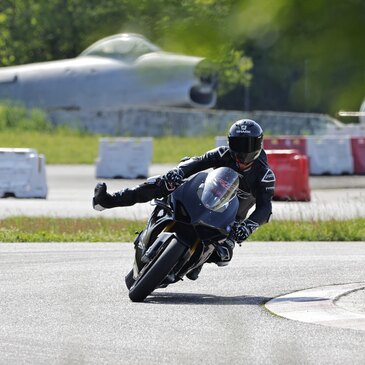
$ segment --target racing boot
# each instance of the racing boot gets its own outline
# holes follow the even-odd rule
[[[98,183],[95,188],[92,203],[94,209],[100,211],[111,208],[118,207],[131,206],[137,203],[144,203],[156,198],[160,198],[166,196],[177,187],[173,187],[171,191],[168,189],[168,185],[165,180],[160,177],[151,177],[145,182],[132,188],[126,188],[112,194],[107,193],[107,187],[105,183]]]
[[[118,192],[111,194],[107,193],[107,187],[105,183],[98,183],[95,188],[92,203],[94,209],[100,211],[111,208],[125,206],[130,206],[136,204],[136,196],[135,189],[124,189]]]
[[[192,270],[188,273],[186,275],[187,278],[194,281],[197,280],[202,269],[202,266],[204,265],[201,265],[197,267]]]
[[[235,246],[235,245],[234,241],[230,239],[225,239],[227,240],[222,243],[218,245],[217,245],[215,250],[212,254],[207,261],[207,262],[211,262],[216,264],[218,266],[227,266],[231,260],[233,255],[233,250]]]
[[[234,240],[228,239],[220,244],[216,246],[215,250],[206,262],[209,263],[214,263],[218,266],[227,266],[232,258],[235,245]],[[202,265],[195,268],[186,275],[187,279],[194,280],[198,279],[200,273],[203,265]]]

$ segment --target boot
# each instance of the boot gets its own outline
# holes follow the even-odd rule
[[[215,250],[212,254],[206,262],[210,262],[214,263],[218,266],[227,266],[232,258],[233,254],[233,251],[235,244],[231,239],[228,239],[219,245],[217,245]]]
[[[203,264],[202,266],[201,264],[201,266],[199,266],[195,268],[188,273],[186,275],[187,278],[194,281],[197,280],[202,269]]]

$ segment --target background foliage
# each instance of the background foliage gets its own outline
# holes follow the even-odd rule
[[[4,66],[74,57],[93,42],[103,37],[120,32],[134,32],[141,33],[166,50],[209,57],[218,67],[222,78],[218,108],[302,111],[329,113],[333,115],[340,109],[358,110],[364,95],[365,73],[364,21],[365,5],[364,0],[350,0],[342,1],[318,0],[163,0],[1,0],[0,5],[0,66]]]

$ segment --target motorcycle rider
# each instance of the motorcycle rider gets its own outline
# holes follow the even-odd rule
[[[237,193],[239,200],[239,207],[236,218],[228,239],[217,247],[207,262],[214,262],[219,266],[226,266],[232,258],[234,241],[240,244],[250,236],[259,226],[268,222],[272,212],[272,200],[275,183],[275,176],[268,164],[266,154],[263,148],[263,132],[261,126],[255,121],[248,119],[242,119],[233,123],[228,132],[228,146],[221,146],[207,152],[203,155],[185,159],[175,168],[169,171],[164,176],[150,177],[146,182],[131,189],[127,188],[112,194],[107,193],[106,183],[98,183],[95,188],[95,194],[93,200],[93,208],[100,211],[109,208],[132,205],[148,201],[166,196],[180,186],[184,179],[200,171],[211,168],[230,167],[239,174],[239,185]],[[201,270],[200,266],[186,275],[190,280],[196,280]],[[246,218],[249,211],[255,204],[255,208],[250,215]]]

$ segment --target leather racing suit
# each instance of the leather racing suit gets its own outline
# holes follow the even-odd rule
[[[204,155],[190,158],[182,161],[177,168],[180,171],[185,179],[196,173],[210,168],[229,167],[236,171],[239,175],[239,186],[237,191],[237,195],[239,199],[239,207],[237,212],[236,221],[237,226],[245,227],[241,231],[244,236],[239,242],[246,239],[250,234],[260,226],[268,222],[272,212],[272,200],[274,192],[275,180],[275,176],[268,164],[266,154],[263,149],[258,158],[247,168],[243,170],[239,169],[227,146],[221,146],[205,153]],[[113,194],[106,193],[106,187],[104,183],[104,194],[98,194],[98,197],[94,197],[93,205],[95,210],[101,210],[121,206],[129,206],[139,203],[147,202],[157,198],[161,198],[168,195],[176,189],[178,185],[170,184],[164,176],[158,176],[147,179],[147,181],[133,188],[127,188]],[[219,248],[221,252],[215,252],[208,262],[215,262],[220,266],[229,262],[232,258],[234,243],[229,240]],[[250,215],[246,218],[249,211],[255,204],[255,208]],[[200,268],[195,276],[188,277],[194,280],[197,278]]]
[[[210,168],[229,167],[236,171],[239,175],[239,186],[237,194],[240,203],[237,215],[237,221],[241,221],[245,219],[251,207],[256,204],[255,208],[248,218],[259,226],[269,221],[272,211],[272,199],[274,191],[275,181],[275,176],[268,164],[266,154],[263,149],[259,156],[250,167],[244,170],[240,170],[237,166],[229,151],[229,147],[221,146],[205,153],[204,155],[190,158],[180,163],[178,167],[186,178],[196,173]],[[133,188],[127,188],[106,197],[102,203],[103,208],[111,208],[121,206],[128,206],[149,201],[155,198],[161,198],[171,193],[176,187],[170,186],[162,176],[148,178],[147,181]]]

